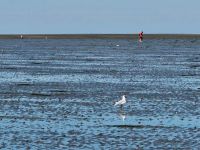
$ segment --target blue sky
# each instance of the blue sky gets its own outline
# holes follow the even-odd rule
[[[0,16],[1,20],[0,29],[0,34],[26,34],[30,33],[35,34],[42,34],[46,33],[51,34],[57,33],[59,34],[96,33],[137,33],[142,30],[146,33],[196,33],[200,34],[200,0],[0,0]]]

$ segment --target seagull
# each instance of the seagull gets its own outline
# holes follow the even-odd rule
[[[126,103],[126,99],[125,95],[123,95],[121,100],[120,100],[117,102],[115,102],[114,106],[119,105],[121,105],[122,108],[122,105]]]

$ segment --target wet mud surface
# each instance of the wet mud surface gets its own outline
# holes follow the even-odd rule
[[[38,40],[25,40],[0,40],[0,144],[0,148],[9,149],[120,149],[199,149],[200,143],[200,40],[190,39],[183,39],[147,40],[141,44],[132,40],[108,39]],[[124,93],[127,97],[127,102],[122,109],[113,105]]]

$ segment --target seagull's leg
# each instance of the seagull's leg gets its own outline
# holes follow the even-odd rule
[[[120,109],[122,110],[123,109],[123,105],[120,105]]]

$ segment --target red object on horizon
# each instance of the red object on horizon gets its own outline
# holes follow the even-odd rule
[[[143,40],[143,31],[139,33],[139,41],[142,42]]]

